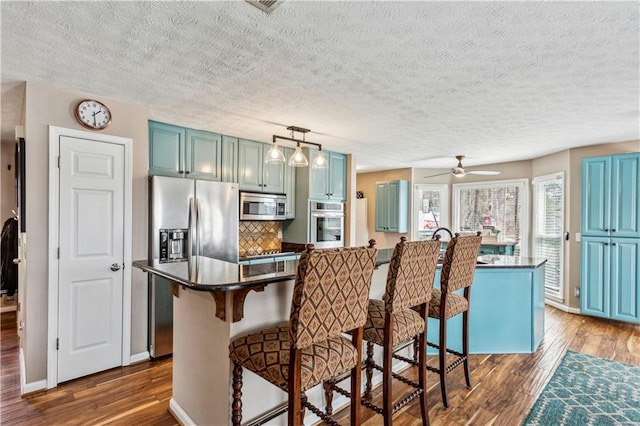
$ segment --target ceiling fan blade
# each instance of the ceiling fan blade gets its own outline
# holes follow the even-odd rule
[[[451,174],[451,172],[444,172],[446,173],[442,173],[433,175],[426,176],[422,178],[426,178],[424,179],[434,177],[440,176],[447,175]]]
[[[466,171],[467,174],[486,175],[498,175],[502,172],[496,171]]]

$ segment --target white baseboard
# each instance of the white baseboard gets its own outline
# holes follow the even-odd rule
[[[169,411],[176,419],[181,425],[186,426],[196,426],[196,424],[184,410],[177,402],[172,396],[169,405]]]
[[[25,368],[24,357],[22,348],[20,348],[19,353],[20,375],[20,391],[21,395],[32,393],[38,391],[47,389],[47,381],[46,379],[30,383],[26,383],[26,372]]]
[[[150,359],[150,353],[147,351],[145,351],[140,353],[134,354],[130,356],[130,363],[132,364],[144,361]]]
[[[573,308],[560,303],[549,299],[547,299],[546,301],[545,299],[545,304],[555,308],[564,312],[575,314],[581,314],[580,309],[576,308]]]

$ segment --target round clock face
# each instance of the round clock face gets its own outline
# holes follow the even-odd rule
[[[87,99],[79,102],[75,111],[76,118],[81,125],[90,129],[103,129],[107,127],[111,124],[111,114],[109,109],[99,101]]]

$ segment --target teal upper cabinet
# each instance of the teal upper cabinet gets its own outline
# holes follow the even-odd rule
[[[309,199],[322,201],[329,200],[344,202],[346,201],[346,155],[339,153],[323,150],[323,152],[327,157],[329,164],[328,169],[315,169],[311,166],[318,152],[315,148],[308,151],[309,155],[310,180],[309,178]]]
[[[186,132],[184,128],[153,121],[149,121],[148,133],[149,135],[149,173],[153,175],[184,176],[185,160],[185,146]]]
[[[221,164],[221,180],[224,182],[229,182],[238,183],[238,138],[224,135],[222,137],[222,144],[221,155],[222,159]]]
[[[583,197],[582,208],[582,234],[588,236],[640,237],[640,153],[626,154],[583,159],[582,170]]]
[[[209,132],[189,129],[186,129],[186,165],[185,172],[190,177],[200,179],[204,179],[217,181],[221,181],[221,135]]]
[[[180,127],[153,121],[149,121],[149,158],[150,164],[149,171],[150,175],[161,175],[183,177],[189,177],[219,181],[221,177],[220,173],[221,165],[221,138],[219,134]]]
[[[284,193],[284,163],[268,164],[264,164],[264,156],[271,145],[258,142],[240,139],[239,146],[238,180],[240,189],[250,191],[261,192]]]
[[[387,232],[406,233],[408,230],[408,181],[402,180],[382,182],[376,182],[376,210],[375,229],[379,232]]]

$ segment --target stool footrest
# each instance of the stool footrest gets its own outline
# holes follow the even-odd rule
[[[394,414],[410,402],[422,394],[424,391],[417,382],[411,380],[397,373],[392,372],[392,377],[416,389],[394,405],[392,409],[392,414]],[[383,409],[362,397],[361,404],[379,414],[383,414]],[[337,386],[334,386],[334,390],[343,395],[349,397],[350,393],[343,389]],[[383,367],[375,363],[370,363],[370,367],[379,371],[383,372]],[[413,361],[400,356],[392,355],[403,361],[404,360],[413,364]]]
[[[317,407],[306,400],[301,404],[306,408],[307,408],[316,415],[320,418],[326,423],[331,425],[332,426],[340,426],[340,423],[336,422],[334,419],[318,408]],[[346,396],[350,397],[350,394]]]

